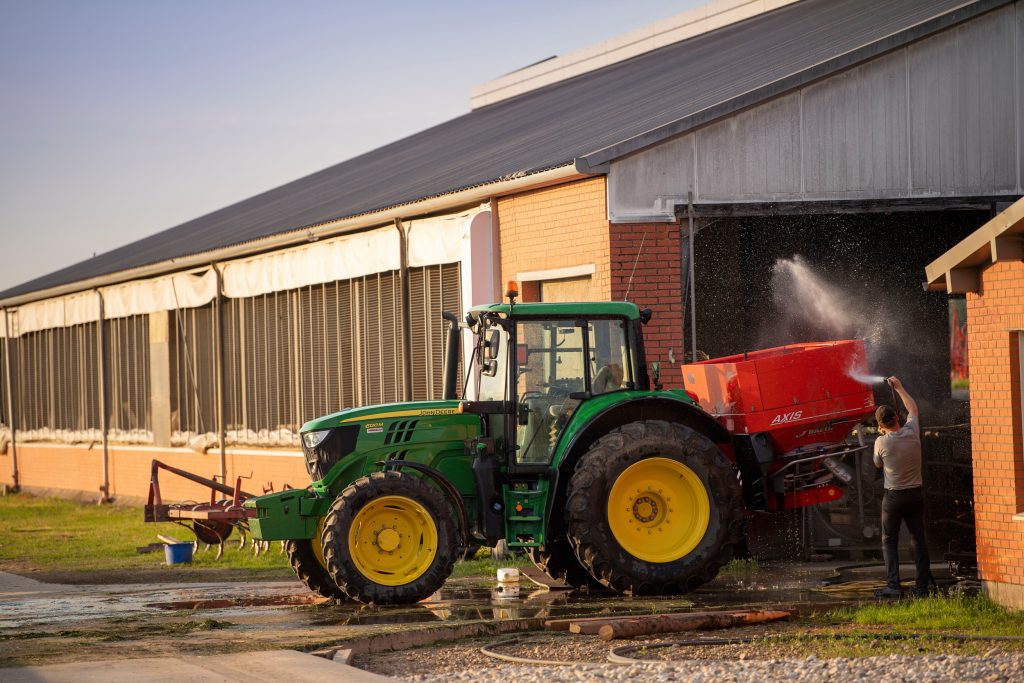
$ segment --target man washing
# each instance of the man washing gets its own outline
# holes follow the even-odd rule
[[[884,404],[876,409],[876,417],[881,434],[874,443],[874,465],[884,470],[884,494],[881,517],[883,552],[887,575],[887,586],[875,592],[877,597],[898,597],[902,595],[900,584],[898,548],[898,539],[901,522],[905,522],[914,542],[916,570],[916,583],[912,595],[927,595],[932,580],[924,524],[924,502],[921,472],[921,448],[918,405],[895,376],[885,380],[891,385],[905,405],[908,413],[906,424],[901,427],[895,408]]]

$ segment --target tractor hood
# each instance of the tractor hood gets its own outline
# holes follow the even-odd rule
[[[421,402],[383,404],[357,408],[347,409],[311,420],[303,425],[299,433],[318,431],[340,426],[362,424],[367,422],[382,421],[398,418],[410,418],[458,414],[459,401],[423,401]]]
[[[478,415],[459,413],[459,401],[425,401],[419,402],[385,404],[345,410],[307,422],[300,431],[305,461],[315,491],[322,493],[379,469],[378,462],[395,459],[414,461],[433,466],[440,453],[450,451],[461,457],[465,440],[480,433],[480,419]]]

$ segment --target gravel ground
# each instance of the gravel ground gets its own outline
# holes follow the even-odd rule
[[[631,681],[635,680],[684,681],[715,683],[742,683],[767,681],[828,681],[834,683],[845,681],[888,681],[915,683],[939,681],[1019,681],[1024,673],[1024,656],[1017,654],[988,657],[932,656],[910,657],[896,655],[854,659],[818,659],[813,657],[797,660],[748,660],[744,661],[696,660],[674,663],[660,663],[626,666],[587,664],[553,667],[508,665],[482,670],[476,668],[456,673],[410,676],[406,680],[421,683],[438,683],[464,681],[479,683],[505,683],[510,680],[519,683],[553,683],[587,681]]]
[[[669,680],[748,681],[779,680],[848,680],[943,681],[976,680],[995,681],[1024,680],[1024,643],[933,640],[890,640],[881,630],[876,637],[861,626],[849,640],[809,640],[663,648],[627,653],[630,657],[651,660],[649,664],[626,666],[605,663],[611,644],[596,637],[553,632],[523,634],[518,641],[492,647],[493,651],[525,658],[569,662],[568,666],[524,665],[504,662],[481,654],[480,647],[511,638],[473,639],[389,653],[357,656],[353,664],[370,671],[418,683],[442,683],[448,681],[518,681],[522,683],[572,681],[632,680],[641,677]],[[838,627],[808,629],[792,623],[732,629],[718,634],[703,634],[710,637],[803,636],[816,632],[844,632]],[[651,645],[687,638],[687,633],[614,642],[615,646]]]

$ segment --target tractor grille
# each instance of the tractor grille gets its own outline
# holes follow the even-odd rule
[[[336,463],[354,450],[360,429],[358,425],[335,427],[329,436],[315,448],[311,449],[303,444],[303,449],[306,466],[312,481],[320,481]]]

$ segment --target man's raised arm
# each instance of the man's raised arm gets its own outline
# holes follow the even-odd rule
[[[908,418],[917,418],[919,414],[917,403],[909,394],[905,389],[900,381],[897,377],[893,376],[887,379],[887,381],[897,393],[906,407],[908,412]]]

